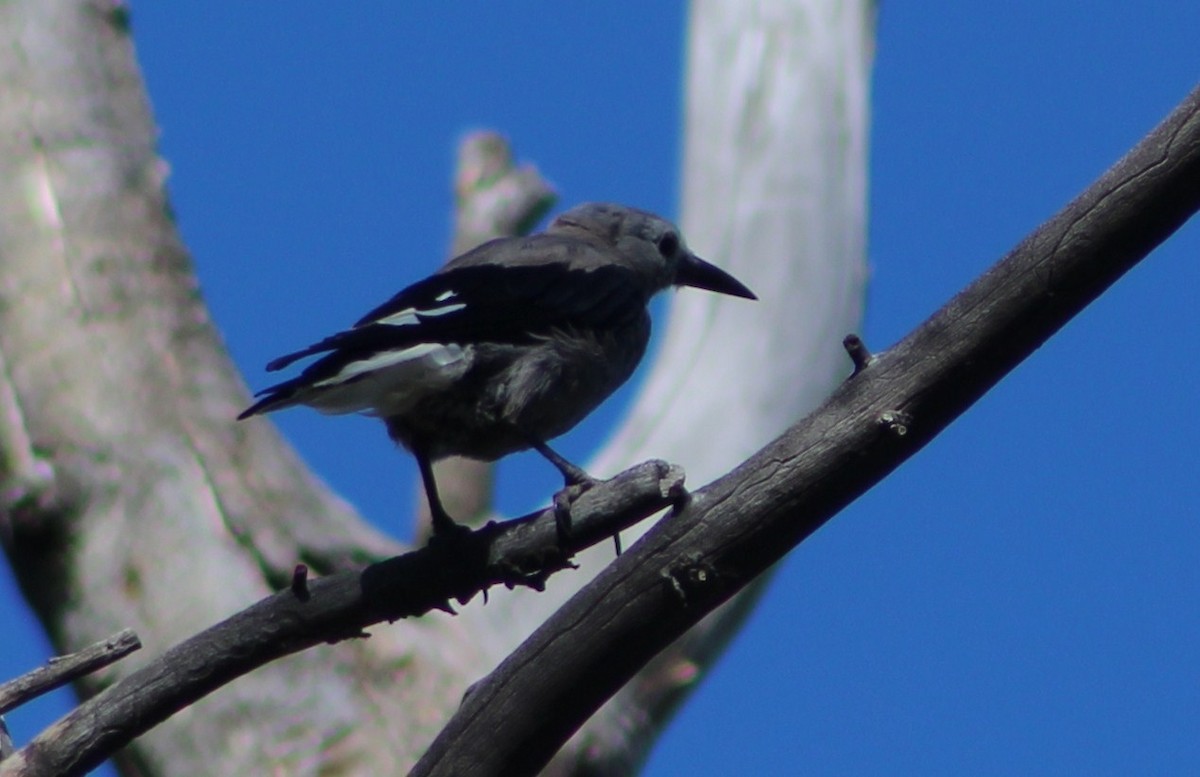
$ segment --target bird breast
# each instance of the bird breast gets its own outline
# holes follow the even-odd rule
[[[530,437],[546,442],[574,427],[629,378],[645,352],[651,328],[647,314],[616,330],[557,330],[530,343],[518,345],[478,343],[471,346],[471,369],[445,391],[428,394],[406,413],[386,418],[393,438],[410,448],[416,440],[435,458],[455,454],[489,461],[530,446]]]

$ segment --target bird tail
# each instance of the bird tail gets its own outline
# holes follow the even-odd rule
[[[299,404],[299,400],[296,396],[301,388],[299,379],[294,379],[267,388],[258,392],[254,395],[261,398],[237,416],[237,420],[243,420],[250,417]]]

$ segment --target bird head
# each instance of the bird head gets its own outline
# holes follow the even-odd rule
[[[649,212],[610,203],[586,203],[577,206],[559,216],[547,229],[548,233],[573,234],[614,249],[629,267],[644,277],[648,288],[654,293],[672,285],[692,287],[749,299],[757,299],[753,292],[727,272],[695,255],[687,246],[677,226],[669,221]]]

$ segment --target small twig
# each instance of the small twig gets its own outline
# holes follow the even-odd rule
[[[133,629],[126,629],[106,639],[66,656],[51,658],[47,664],[0,685],[0,716],[35,698],[117,661],[141,647],[140,641]]]
[[[294,569],[291,584],[292,593],[301,601],[307,601],[311,595],[308,588],[308,566],[302,563],[298,563]]]
[[[869,366],[874,357],[859,336],[853,333],[847,335],[843,340],[843,346],[850,357],[854,366],[853,375],[857,375]]]

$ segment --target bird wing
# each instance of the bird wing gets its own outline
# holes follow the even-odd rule
[[[294,353],[277,358],[266,366],[274,372],[310,355],[337,350],[360,355],[425,343],[525,343],[556,328],[603,328],[621,325],[642,312],[646,301],[630,269],[618,264],[592,264],[576,261],[559,261],[540,264],[512,265],[487,262],[449,266],[442,271],[404,289],[357,321],[353,328],[335,334]],[[585,243],[570,253],[577,254],[596,251]]]
[[[644,313],[646,300],[630,269],[620,264],[580,261],[596,248],[556,241],[543,247],[543,254],[560,260],[534,264],[504,264],[474,259],[471,252],[437,273],[402,290],[359,320],[352,328],[330,336],[303,349],[271,361],[266,368],[273,372],[314,354],[328,353],[293,379],[257,393],[268,396],[243,413],[242,417],[284,406],[302,388],[317,385],[327,386],[360,378],[377,367],[391,366],[415,354],[428,359],[433,345],[460,347],[482,342],[519,344],[530,342],[557,329],[587,329],[617,327]],[[494,247],[499,241],[494,241],[481,248]]]

